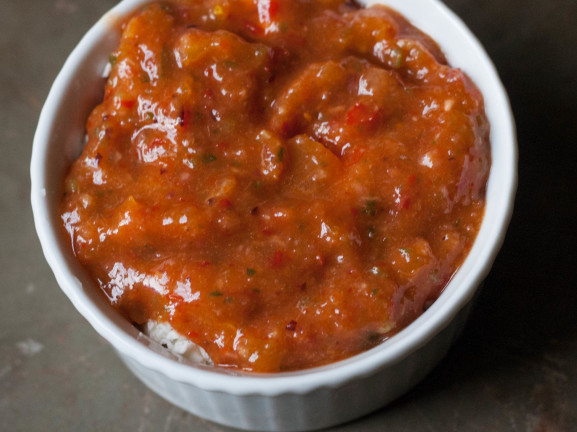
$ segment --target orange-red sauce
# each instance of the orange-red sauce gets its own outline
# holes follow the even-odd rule
[[[363,9],[343,0],[201,0],[148,5],[124,24],[120,47],[110,56],[112,66],[102,103],[94,109],[87,123],[87,144],[66,178],[60,213],[75,253],[116,309],[138,325],[150,320],[165,321],[206,350],[216,365],[249,371],[270,372],[308,368],[342,359],[373,347],[417,318],[438,296],[471,248],[483,216],[485,187],[490,164],[487,121],[480,93],[460,70],[450,68],[436,44],[393,11],[383,7]]]

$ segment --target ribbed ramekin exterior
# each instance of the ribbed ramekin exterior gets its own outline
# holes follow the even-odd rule
[[[320,429],[349,421],[374,411],[395,399],[419,382],[440,360],[447,352],[454,340],[459,335],[469,313],[472,304],[468,304],[448,326],[427,343],[408,356],[371,374],[355,379],[335,387],[320,387],[304,393],[292,392],[272,396],[255,393],[239,395],[218,391],[209,391],[199,388],[192,384],[172,379],[161,372],[146,367],[139,361],[119,352],[121,358],[132,372],[149,388],[173,404],[195,415],[220,424],[241,429],[257,431],[306,431]]]

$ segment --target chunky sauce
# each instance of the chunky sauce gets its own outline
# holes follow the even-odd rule
[[[490,165],[487,122],[480,93],[460,70],[450,68],[436,44],[393,11],[383,7],[363,9],[348,1],[260,0],[203,0],[149,5],[125,22],[119,47],[110,57],[111,68],[102,104],[95,108],[87,123],[87,145],[65,179],[61,215],[76,254],[114,306],[137,326],[151,320],[169,322],[176,330],[206,350],[215,365],[249,371],[272,372],[309,368],[345,358],[377,345],[418,317],[438,296],[470,249],[483,217],[485,187]]]

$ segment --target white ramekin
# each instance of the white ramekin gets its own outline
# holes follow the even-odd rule
[[[516,187],[517,152],[514,122],[506,93],[491,61],[478,41],[458,18],[438,0],[368,0],[367,4],[382,3],[395,8],[439,43],[451,64],[464,70],[473,80],[484,95],[487,114],[491,124],[492,167],[488,184],[486,212],[479,234],[467,259],[436,302],[418,319],[397,335],[379,346],[349,359],[330,365],[300,372],[261,375],[234,373],[188,364],[152,342],[121,317],[107,304],[85,272],[72,255],[69,242],[62,234],[57,210],[63,175],[84,144],[86,118],[101,96],[104,82],[102,73],[119,39],[118,21],[148,0],[126,0],[121,2],[94,25],[70,55],[53,85],[42,111],[34,140],[31,167],[31,196],[36,228],[47,260],[61,288],[79,311],[103,337],[109,341],[127,365],[146,385],[171,402],[196,415],[224,425],[253,430],[298,431],[322,428],[350,420],[377,409],[404,393],[426,375],[445,354],[464,323],[476,291],[489,270],[502,243],[511,215]]]

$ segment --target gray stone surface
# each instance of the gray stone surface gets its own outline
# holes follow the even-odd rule
[[[478,36],[494,60],[510,94],[518,126],[520,149],[520,181],[515,213],[507,239],[462,338],[429,377],[399,401],[363,419],[331,429],[338,432],[415,431],[509,431],[552,432],[577,430],[577,291],[575,287],[577,198],[575,169],[577,128],[577,2],[573,0],[446,0],[447,4],[458,13]],[[92,23],[116,2],[109,0],[0,0],[0,274],[0,431],[223,431],[227,430],[194,417],[166,403],[134,378],[102,339],[89,326],[60,291],[42,255],[33,226],[29,200],[29,164],[32,139],[39,112],[51,84],[69,52]]]

